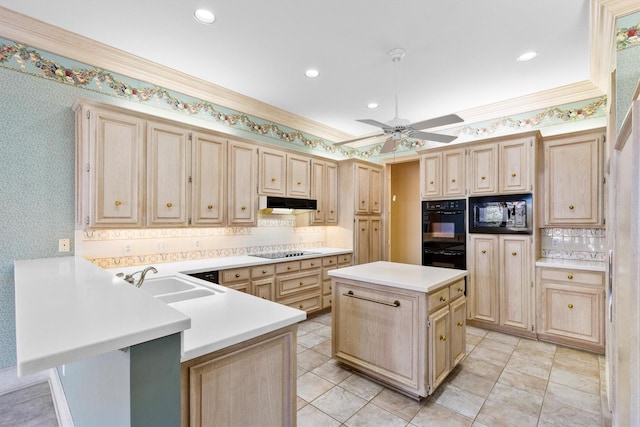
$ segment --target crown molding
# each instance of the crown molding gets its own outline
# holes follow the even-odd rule
[[[142,58],[74,33],[4,8],[0,6],[0,37],[25,44],[61,56],[99,68],[140,80],[207,101],[244,113],[322,138],[335,141],[353,138],[350,134],[332,128],[249,97]]]
[[[352,135],[235,92],[87,38],[10,10],[0,6],[0,37],[23,43],[70,59],[153,84],[210,102],[331,141],[341,141],[354,138]],[[590,76],[590,80],[457,112],[468,123],[479,122],[601,96],[609,92],[610,74],[615,67],[615,19],[640,10],[639,0],[591,0]]]

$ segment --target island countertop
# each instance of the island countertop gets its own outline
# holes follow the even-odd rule
[[[468,274],[466,270],[463,270],[407,264],[383,261],[373,262],[374,263],[363,264],[332,270],[328,272],[331,277],[367,282],[375,284],[428,293],[452,282],[464,278]]]

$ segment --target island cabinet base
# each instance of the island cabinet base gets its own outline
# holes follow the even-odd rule
[[[296,427],[296,371],[296,343],[297,323],[251,340],[246,341],[198,358],[181,363],[182,427],[210,426],[223,427],[250,426],[273,426]]]
[[[465,319],[458,314],[461,306],[464,314],[464,294],[456,290],[464,287],[464,279],[458,282],[446,284],[428,293],[346,279],[333,278],[332,339],[332,356],[338,361],[366,375],[418,400],[431,394],[464,355]],[[450,291],[453,287],[456,294],[450,304]],[[452,318],[458,323],[452,324]]]

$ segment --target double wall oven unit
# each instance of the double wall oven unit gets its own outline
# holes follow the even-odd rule
[[[422,201],[422,232],[423,236],[422,259],[422,265],[449,268],[466,269],[466,236],[465,232],[466,204],[466,199],[458,199],[454,200]]]

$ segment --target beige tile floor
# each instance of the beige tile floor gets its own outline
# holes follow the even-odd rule
[[[606,406],[606,391],[601,380],[604,376],[604,357],[585,352],[467,326],[467,357],[450,375],[432,396],[418,402],[339,366],[331,357],[331,317],[329,312],[300,323],[298,334],[298,427],[353,427],[376,426],[392,427],[453,426],[493,427],[510,426],[577,426],[584,427],[610,425],[610,415]]]

